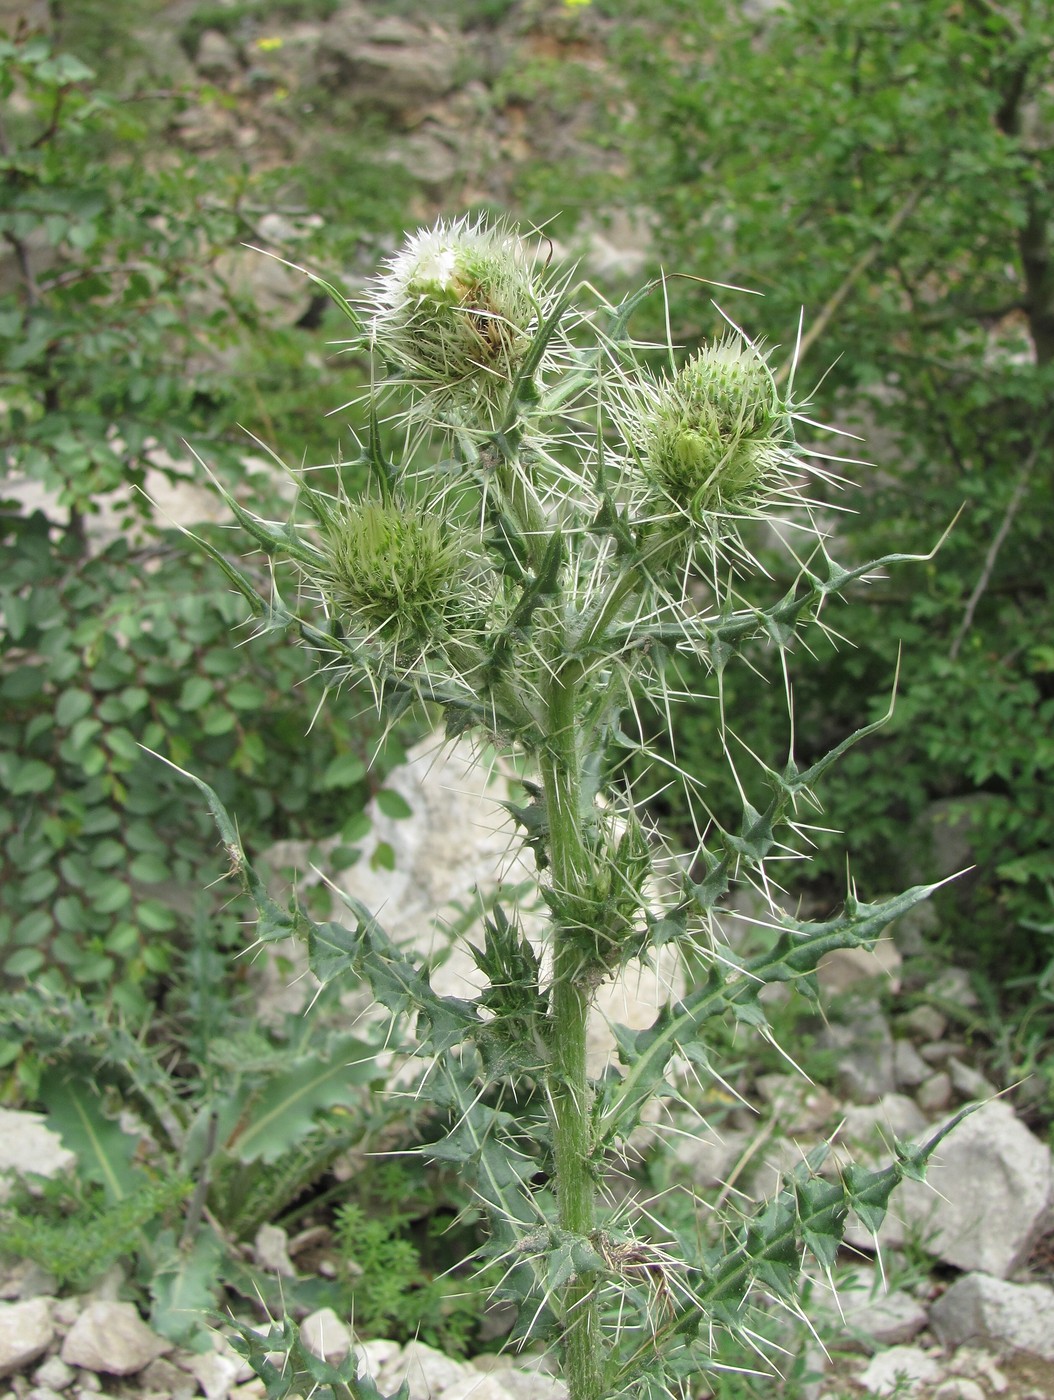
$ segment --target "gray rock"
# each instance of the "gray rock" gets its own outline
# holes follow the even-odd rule
[[[21,1177],[30,1174],[51,1178],[74,1165],[76,1159],[74,1154],[63,1146],[60,1136],[47,1127],[43,1115],[30,1112],[0,1109],[0,1201],[7,1199],[8,1185],[2,1178],[8,1173]]]
[[[953,1089],[963,1100],[984,1100],[995,1096],[997,1090],[980,1072],[964,1063],[954,1055],[947,1060],[947,1071],[950,1076]]]
[[[386,1366],[393,1366],[402,1351],[400,1344],[388,1339],[376,1339],[355,1345],[355,1353],[359,1371],[375,1379]]]
[[[236,1355],[213,1350],[179,1357],[179,1366],[194,1378],[207,1400],[225,1400],[231,1390],[242,1376],[243,1360]]]
[[[910,1230],[936,1258],[965,1271],[979,1271],[1002,1278],[1012,1273],[1027,1257],[1045,1226],[1054,1191],[1051,1151],[1033,1135],[1004,1100],[987,1103],[964,1120],[939,1147],[927,1170],[927,1183],[905,1181],[891,1198],[890,1211],[878,1237],[880,1246],[899,1247]],[[846,1237],[851,1244],[868,1247],[872,1237],[852,1223]]]
[[[384,1393],[396,1388],[405,1380],[409,1390],[408,1400],[435,1400],[449,1388],[469,1377],[480,1379],[477,1372],[448,1358],[440,1352],[420,1342],[415,1341],[407,1344],[398,1356],[382,1368],[378,1380],[378,1388]]]
[[[375,13],[351,4],[343,4],[326,26],[325,49],[317,55],[319,62],[329,67],[329,82],[337,82],[359,104],[401,116],[404,121],[412,121],[435,100],[451,91],[456,82],[461,49],[453,33],[429,21]]]
[[[950,1058],[962,1052],[964,1048],[960,1042],[946,1039],[922,1044],[919,1048],[919,1053],[922,1059],[931,1066],[946,1064]]]
[[[830,1092],[821,1086],[811,1083],[800,1075],[772,1073],[759,1076],[756,1084],[761,1098],[773,1108],[780,1130],[793,1134],[818,1132],[838,1113],[838,1102]]]
[[[915,1007],[903,1016],[900,1023],[916,1040],[937,1041],[943,1037],[947,1027],[947,1018],[935,1007],[923,1004]]]
[[[856,1102],[873,1103],[894,1090],[893,1042],[888,1023],[877,1004],[865,1002],[856,1008],[851,1023],[833,1023],[826,1027],[819,1039],[821,1046],[839,1052],[838,1070],[841,1089]]]
[[[867,1367],[857,1378],[858,1382],[873,1395],[884,1396],[896,1394],[900,1396],[917,1394],[922,1387],[938,1381],[941,1376],[941,1369],[937,1362],[920,1349],[912,1346],[897,1346],[875,1355]]]
[[[60,1359],[58,1355],[52,1355],[34,1372],[33,1379],[36,1385],[60,1391],[68,1387],[76,1377],[74,1370]]]
[[[203,75],[215,78],[226,77],[238,72],[241,66],[237,51],[228,39],[221,31],[209,29],[202,33],[196,55],[196,66]]]
[[[917,1090],[916,1101],[920,1109],[927,1114],[937,1114],[943,1112],[951,1102],[953,1094],[951,1076],[944,1071],[939,1071],[928,1078]]]
[[[979,1003],[977,994],[972,986],[968,970],[958,967],[952,966],[942,970],[930,985],[930,991],[934,997],[942,999],[968,1009],[977,1007]]]
[[[924,1114],[913,1100],[900,1093],[889,1093],[873,1104],[851,1106],[846,1109],[839,1135],[840,1139],[872,1151],[891,1150],[894,1138],[903,1142],[916,1141],[925,1134],[928,1124]]]
[[[46,1386],[36,1386],[25,1393],[24,1400],[62,1400],[61,1393]]]
[[[507,1372],[495,1372],[497,1373],[469,1375],[442,1391],[442,1400],[516,1400],[511,1392],[505,1388],[504,1381]]]
[[[836,1279],[843,1333],[869,1351],[910,1342],[927,1324],[927,1312],[916,1299],[902,1290],[886,1291],[880,1274],[876,1268],[861,1268],[853,1271],[846,1280]],[[831,1306],[826,1303],[822,1311],[830,1314]]]
[[[923,1060],[910,1040],[902,1039],[894,1043],[894,1074],[898,1088],[914,1089],[923,1083],[932,1073],[932,1068]]]
[[[26,1367],[43,1355],[52,1341],[54,1333],[50,1298],[34,1298],[24,1301],[0,1304],[0,1377],[5,1377]]]
[[[539,1372],[529,1372],[516,1368],[500,1373],[500,1381],[503,1388],[513,1400],[567,1400],[568,1390],[564,1382]]]
[[[955,1346],[972,1341],[978,1341],[1028,1352],[1054,1363],[1054,1289],[1040,1284],[1016,1284],[981,1273],[970,1273],[956,1282],[930,1309],[930,1324],[944,1345]]]
[[[163,1396],[168,1400],[189,1400],[198,1390],[197,1379],[165,1358],[158,1358],[151,1362],[137,1375],[137,1387],[145,1395],[153,1394]]]
[[[958,1376],[954,1376],[943,1382],[933,1391],[933,1400],[987,1400],[986,1392],[978,1382],[969,1378]]]
[[[821,987],[831,996],[839,995],[858,985],[878,980],[895,990],[899,989],[899,974],[902,962],[901,954],[891,939],[883,939],[873,949],[853,948],[839,949],[825,955],[817,965],[817,974]]]
[[[143,1322],[134,1306],[130,1303],[98,1300],[89,1304],[81,1313],[65,1338],[60,1353],[63,1362],[89,1370],[119,1376],[136,1374],[158,1357],[172,1350],[172,1344],[156,1334]]]
[[[352,1345],[352,1337],[348,1328],[331,1307],[314,1311],[301,1322],[300,1335],[306,1348],[316,1356],[332,1364],[339,1364],[350,1352]]]
[[[296,1277],[296,1269],[288,1253],[288,1234],[283,1228],[265,1223],[259,1228],[254,1239],[253,1248],[254,1261],[258,1267],[268,1272],[287,1277]]]
[[[714,1137],[690,1137],[679,1134],[671,1141],[675,1158],[686,1167],[693,1184],[703,1189],[711,1189],[726,1184],[730,1174],[749,1148],[753,1135],[745,1131],[724,1128],[719,1137],[713,1129]]]

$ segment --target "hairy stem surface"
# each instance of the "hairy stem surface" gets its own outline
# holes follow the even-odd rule
[[[573,931],[554,918],[553,935],[554,960],[550,1010],[551,1058],[549,1084],[560,1227],[579,1236],[590,1236],[595,1229],[596,1187],[591,1161],[590,1093],[586,1065],[586,1036],[591,994]],[[582,831],[580,761],[575,729],[575,686],[566,667],[553,678],[549,699],[549,747],[541,761],[550,829],[550,856],[554,889],[571,895],[581,890],[588,862]],[[571,1400],[602,1400],[604,1393],[602,1350],[594,1274],[576,1274],[564,1288],[564,1359]]]

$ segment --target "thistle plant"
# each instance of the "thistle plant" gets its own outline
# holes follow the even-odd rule
[[[458,220],[412,236],[375,280],[360,312],[325,282],[378,367],[361,454],[372,484],[361,500],[321,491],[303,474],[294,519],[267,522],[230,499],[231,510],[268,555],[294,567],[298,602],[260,595],[249,575],[214,553],[265,628],[293,628],[330,676],[335,705],[348,684],[364,682],[392,716],[417,700],[439,709],[451,740],[467,736],[517,757],[525,796],[507,809],[533,859],[548,918],[542,946],[524,933],[515,909],[494,908],[472,953],[486,984],[474,999],[437,995],[425,962],[394,944],[372,912],[345,895],[351,925],[315,924],[296,905],[284,912],[266,895],[216,797],[209,792],[236,874],[261,907],[260,939],[303,933],[318,977],[360,977],[390,1016],[410,1020],[438,1135],[422,1151],[460,1171],[490,1215],[489,1261],[500,1264],[501,1294],[520,1305],[515,1342],[541,1341],[558,1349],[572,1400],[692,1393],[693,1379],[712,1365],[715,1332],[724,1328],[758,1350],[751,1309],[774,1304],[796,1309],[796,1281],[808,1255],[829,1272],[850,1211],[877,1230],[896,1182],[920,1174],[938,1139],[916,1148],[898,1144],[892,1164],[876,1171],[831,1164],[823,1146],[800,1163],[770,1202],[694,1239],[661,1227],[650,1208],[616,1205],[606,1183],[652,1100],[690,1112],[689,1081],[719,1077],[708,1032],[720,1016],[767,1029],[763,990],[776,983],[815,999],[817,962],[835,948],[870,947],[886,925],[931,893],[927,886],[869,905],[850,887],[837,917],[809,923],[784,912],[777,863],[806,839],[818,779],[870,725],[804,768],[790,751],[764,770],[763,789],[743,796],[739,821],[722,824],[689,773],[672,770],[697,805],[699,844],[675,853],[636,802],[626,760],[647,751],[643,706],[669,718],[675,708],[677,657],[703,657],[715,678],[713,743],[733,764],[732,720],[723,713],[721,676],[760,638],[789,658],[802,631],[824,625],[824,603],[901,555],[846,569],[832,559],[813,496],[831,480],[831,462],[796,441],[808,410],[747,335],[732,326],[721,340],[657,376],[627,330],[632,312],[657,283],[617,306],[550,274],[539,251],[510,228]],[[642,1032],[614,1026],[618,1058],[596,1077],[587,1070],[587,1032],[597,990],[637,959],[656,961],[673,948],[692,977]],[[715,916],[736,882],[752,886],[770,947],[748,960],[723,943]],[[792,587],[773,603],[748,601],[766,579],[750,545],[757,520],[776,524],[798,571]],[[310,1374],[338,1395],[376,1395],[351,1362]],[[401,442],[400,461],[389,460],[382,443]]]

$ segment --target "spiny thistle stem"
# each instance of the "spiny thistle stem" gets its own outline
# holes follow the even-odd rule
[[[664,857],[622,786],[627,740],[619,716],[644,698],[670,721],[666,660],[679,650],[707,657],[716,673],[761,637],[785,653],[828,596],[904,555],[845,569],[828,556],[822,533],[788,593],[769,605],[737,607],[729,591],[711,625],[695,617],[692,577],[764,572],[750,551],[748,524],[765,519],[810,529],[813,502],[801,494],[809,479],[831,480],[797,450],[793,428],[804,407],[783,396],[765,355],[738,330],[703,348],[678,370],[654,378],[627,341],[615,355],[602,337],[584,359],[577,344],[591,329],[510,228],[460,220],[412,235],[373,285],[367,337],[389,377],[380,392],[409,397],[391,419],[408,433],[403,467],[388,463],[372,438],[368,461],[378,481],[361,501],[301,487],[314,534],[263,520],[230,501],[235,518],[268,553],[290,560],[324,608],[324,628],[269,599],[207,542],[203,544],[266,626],[292,625],[340,681],[365,678],[394,718],[411,695],[443,708],[448,738],[473,732],[523,759],[526,804],[506,803],[536,861],[539,894],[550,905],[548,986],[538,950],[499,904],[471,951],[487,983],[475,1001],[438,995],[423,963],[397,946],[371,912],[347,896],[355,930],[284,912],[265,891],[216,795],[201,782],[245,889],[266,917],[267,939],[306,932],[311,969],[324,983],[342,972],[365,981],[393,1017],[415,1014],[416,1050],[448,1069],[445,1135],[424,1150],[461,1168],[491,1215],[504,1295],[518,1303],[524,1336],[549,1344],[556,1320],[570,1400],[686,1396],[713,1361],[713,1332],[723,1327],[759,1351],[748,1313],[759,1291],[792,1308],[807,1253],[829,1271],[850,1211],[876,1231],[898,1179],[916,1178],[946,1130],[878,1172],[849,1166],[835,1180],[820,1173],[826,1145],[795,1167],[775,1199],[722,1234],[720,1247],[679,1235],[673,1255],[599,1198],[606,1153],[623,1148],[655,1094],[685,1105],[681,1065],[708,1067],[710,1021],[722,1016],[766,1029],[762,989],[778,983],[814,997],[817,961],[834,948],[870,948],[886,926],[932,892],[924,885],[870,906],[849,887],[843,912],[822,923],[792,920],[770,894],[769,864],[802,833],[796,814],[828,767],[878,726],[859,728],[802,771],[793,759],[763,768],[768,796],[756,808],[736,776],[743,817],[727,829],[707,810],[706,831],[675,887],[654,878]],[[596,988],[631,965],[674,947],[686,960],[706,949],[694,990],[662,1007],[650,1028],[616,1027],[617,1060],[595,1084],[587,1072],[587,1031]],[[738,878],[768,902],[751,921],[777,934],[768,951],[744,962],[717,949],[713,917]],[[714,736],[731,764],[719,680]],[[443,450],[440,462],[414,454],[425,440]]]
[[[575,944],[574,932],[553,918],[553,975],[550,1006],[551,1063],[549,1088],[560,1228],[572,1234],[589,1238],[596,1226],[596,1184],[592,1163],[590,1097],[586,1058],[588,1018],[593,989],[583,974],[581,947]],[[565,662],[551,681],[548,703],[549,745],[540,762],[549,817],[549,852],[555,888],[570,895],[581,889],[587,858],[582,839],[580,759],[575,723],[576,685]],[[604,1392],[603,1360],[594,1274],[577,1273],[565,1287],[563,1345],[566,1373],[572,1400],[602,1400]]]

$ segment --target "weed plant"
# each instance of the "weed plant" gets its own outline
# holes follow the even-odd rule
[[[775,982],[815,1001],[817,961],[835,948],[871,947],[886,925],[931,893],[931,886],[865,904],[850,883],[838,916],[810,923],[786,912],[778,872],[790,841],[807,841],[820,778],[873,724],[803,767],[792,744],[777,760],[753,756],[762,778],[746,790],[723,679],[759,637],[779,656],[790,708],[790,658],[802,632],[826,628],[825,603],[904,555],[844,569],[831,556],[817,499],[837,485],[838,460],[800,446],[797,433],[820,431],[794,387],[794,360],[780,377],[767,353],[736,326],[679,365],[672,345],[662,372],[650,371],[627,326],[654,283],[619,305],[550,272],[541,250],[504,225],[459,220],[411,235],[373,283],[361,314],[324,282],[377,366],[361,460],[372,480],[365,497],[326,493],[304,475],[293,519],[269,522],[228,498],[231,512],[275,563],[276,589],[266,598],[243,571],[206,544],[266,630],[291,627],[316,654],[338,705],[343,686],[364,682],[392,722],[415,700],[439,708],[451,742],[466,736],[517,756],[525,797],[506,806],[533,858],[549,922],[541,942],[527,936],[513,907],[493,907],[472,953],[484,983],[476,997],[439,996],[426,962],[392,943],[375,914],[347,895],[348,926],[280,909],[264,890],[217,795],[199,781],[219,823],[233,874],[260,905],[259,942],[300,932],[321,982],[352,976],[366,982],[394,1025],[414,1021],[419,1093],[435,1108],[436,1136],[420,1152],[469,1181],[491,1224],[482,1259],[500,1275],[495,1291],[519,1309],[512,1344],[555,1347],[573,1400],[692,1394],[702,1374],[727,1365],[729,1337],[755,1368],[771,1365],[756,1322],[766,1308],[797,1311],[797,1283],[808,1255],[829,1272],[850,1211],[875,1230],[899,1179],[920,1176],[939,1136],[876,1170],[831,1164],[822,1145],[787,1176],[774,1199],[710,1228],[666,1228],[652,1207],[619,1200],[606,1183],[652,1104],[685,1105],[695,1085],[721,1081],[712,1028],[724,1021],[769,1030],[763,991]],[[690,799],[697,841],[689,852],[674,852],[642,812],[626,766],[645,749],[645,708],[673,721],[677,657],[703,660],[712,685],[710,747],[732,771],[741,809],[734,823],[717,819],[693,775],[668,756],[665,771]],[[639,1032],[615,1025],[616,1057],[598,1076],[587,1067],[588,1030],[597,990],[638,960],[691,968],[690,985]],[[242,1344],[274,1395],[377,1396],[352,1357],[337,1368],[310,1356],[287,1321],[263,1341],[247,1329]],[[735,885],[750,887],[754,923],[768,932],[763,952],[747,958],[723,942],[714,917]],[[779,532],[798,574],[785,595],[769,602],[750,536],[759,522]],[[394,432],[404,446],[395,462],[380,447]],[[266,1354],[286,1351],[282,1370]]]

